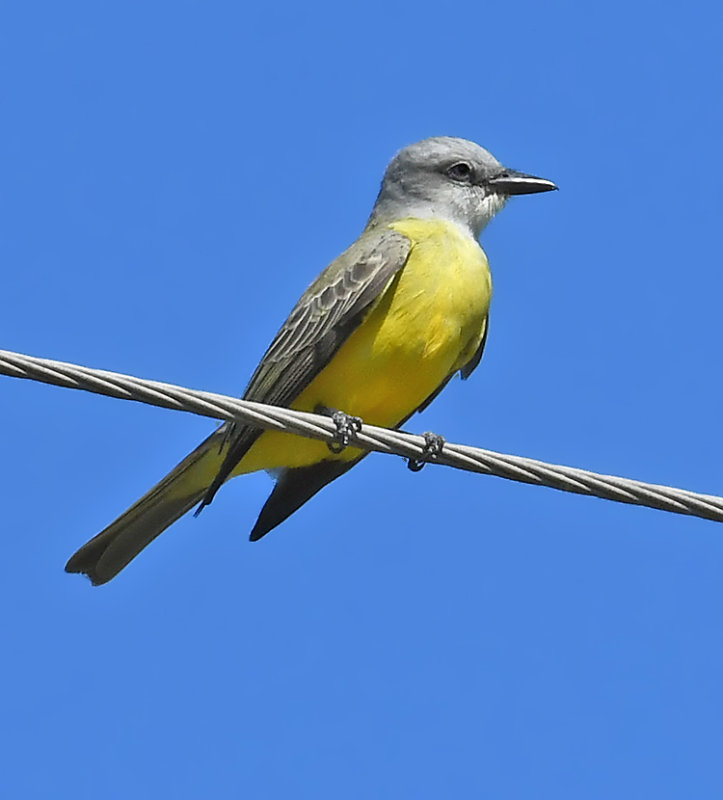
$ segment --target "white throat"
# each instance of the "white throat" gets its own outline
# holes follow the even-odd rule
[[[368,225],[373,226],[406,218],[427,219],[441,219],[452,223],[467,235],[476,240],[495,214],[503,208],[507,200],[504,195],[492,193],[480,200],[471,197],[468,205],[460,206],[446,202],[436,203],[426,200],[415,202],[406,198],[398,200],[391,198],[377,204],[372,213]]]

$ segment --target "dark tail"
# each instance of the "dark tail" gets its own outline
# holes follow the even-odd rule
[[[202,499],[215,475],[222,460],[220,449],[223,439],[223,429],[218,429],[180,463],[163,479],[109,526],[79,549],[68,561],[65,568],[69,573],[82,573],[88,576],[94,585],[100,585],[112,579],[151,542],[173,523],[197,504]]]

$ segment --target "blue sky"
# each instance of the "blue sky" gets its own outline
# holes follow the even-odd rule
[[[448,3],[280,4],[252,10],[231,2],[7,3],[1,13],[2,130],[0,347],[237,395],[281,321],[314,275],[359,234],[387,161],[404,144],[439,133],[474,138],[508,165],[558,181],[560,193],[513,200],[482,236],[496,280],[488,349],[479,371],[466,384],[456,381],[408,430],[437,430],[450,440],[711,493],[723,493],[720,354],[721,320],[721,10],[713,3]],[[263,474],[232,482],[200,518],[180,521],[114,582],[100,589],[62,571],[67,557],[158,479],[213,427],[206,419],[0,377],[0,496],[3,512],[0,786],[7,797],[341,798],[720,798],[723,733],[723,526],[433,467],[413,476],[398,458],[372,456],[258,544],[246,537],[272,484]]]

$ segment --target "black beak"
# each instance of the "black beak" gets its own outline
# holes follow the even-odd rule
[[[548,180],[512,170],[507,169],[496,177],[488,180],[487,184],[500,193],[508,195],[518,195],[545,192],[559,189],[554,183]]]

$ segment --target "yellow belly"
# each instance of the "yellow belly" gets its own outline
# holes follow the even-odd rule
[[[363,322],[339,350],[332,360],[292,404],[293,409],[312,411],[320,405],[361,417],[365,423],[393,428],[421,405],[447,377],[468,362],[480,344],[491,297],[491,280],[486,256],[477,243],[451,223],[439,220],[406,219],[389,226],[410,238],[413,244],[407,263],[388,286]],[[333,456],[325,443],[288,434],[265,432],[255,443],[235,470],[234,475],[265,469],[305,466],[328,458],[353,459],[361,453],[356,448],[348,448],[338,456]]]

